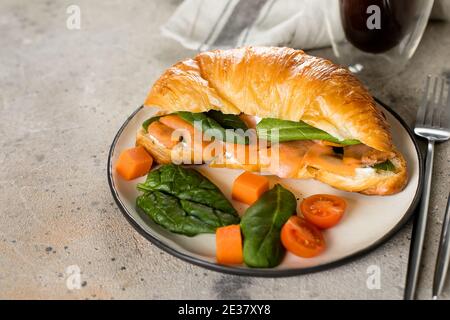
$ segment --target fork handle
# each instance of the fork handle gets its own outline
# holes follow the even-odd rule
[[[444,287],[447,272],[450,261],[450,194],[447,200],[447,205],[444,216],[444,220],[442,225],[442,229],[437,258],[433,282],[433,290],[432,288],[433,299],[437,299],[441,294]]]
[[[418,278],[418,273],[420,266],[426,227],[428,214],[429,200],[433,167],[434,151],[434,141],[429,139],[428,143],[425,167],[425,171],[424,182],[420,207],[413,229],[413,235],[408,264],[408,268],[406,280],[406,285],[404,299],[407,300],[413,300],[415,296],[416,286]]]

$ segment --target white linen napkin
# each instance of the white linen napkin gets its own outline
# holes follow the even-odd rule
[[[263,45],[288,46],[296,48],[309,49],[324,47],[331,45],[326,28],[340,25],[340,19],[338,15],[338,8],[329,8],[338,5],[338,1],[320,0],[185,0],[176,10],[169,20],[161,29],[163,35],[174,39],[187,48],[200,51],[218,48],[237,47],[245,45]],[[434,16],[445,20],[450,18],[450,0],[435,0]],[[328,20],[324,18],[323,11],[324,6],[337,14]]]

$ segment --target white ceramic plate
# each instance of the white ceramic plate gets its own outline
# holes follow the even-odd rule
[[[156,109],[140,107],[127,119],[115,137],[110,150],[108,162],[108,178],[112,194],[119,208],[138,231],[160,248],[186,261],[211,269],[228,273],[258,276],[287,276],[316,271],[343,263],[376,247],[392,236],[410,217],[418,202],[422,177],[422,159],[412,133],[398,115],[379,101],[379,106],[384,112],[391,126],[394,142],[407,161],[409,180],[408,184],[402,192],[391,196],[369,196],[341,191],[314,180],[281,179],[269,175],[272,184],[279,181],[296,195],[300,200],[304,197],[319,193],[335,194],[344,197],[348,203],[347,213],[337,226],[324,232],[327,245],[326,251],[317,257],[306,259],[287,253],[279,267],[268,269],[251,268],[244,266],[225,266],[215,263],[215,236],[208,234],[188,237],[171,233],[156,224],[149,218],[136,210],[135,200],[138,195],[135,185],[145,180],[145,176],[129,182],[118,177],[113,167],[121,151],[134,145],[136,132],[144,120],[152,116]],[[218,186],[230,200],[241,215],[248,206],[230,199],[232,183],[242,170],[211,168],[203,165],[195,167]]]

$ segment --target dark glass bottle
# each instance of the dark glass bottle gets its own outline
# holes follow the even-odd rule
[[[346,38],[357,48],[363,51],[371,53],[381,53],[389,50],[398,45],[407,32],[414,20],[414,9],[416,0],[340,0],[340,10],[342,23]]]

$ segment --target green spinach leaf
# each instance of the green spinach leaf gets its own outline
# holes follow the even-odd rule
[[[222,141],[226,141],[231,143],[244,144],[249,144],[249,137],[243,134],[239,134],[239,133],[233,130],[228,129],[224,127],[215,120],[207,115],[206,113],[193,113],[184,111],[176,112],[181,118],[190,123],[193,124],[196,129],[203,132],[208,132],[212,136],[221,137]]]
[[[213,119],[218,123],[224,128],[227,129],[241,129],[244,131],[248,129],[247,125],[245,123],[238,115],[232,114],[224,114],[220,111],[216,110],[210,110],[205,114],[209,117]]]
[[[180,204],[180,200],[173,196],[158,191],[148,192],[136,198],[136,205],[152,218],[153,221],[172,232],[183,234],[189,236],[193,236],[200,233],[214,233],[217,226],[209,223],[194,215],[190,215],[185,212]]]
[[[244,261],[248,266],[264,268],[277,266],[282,260],[285,251],[281,243],[280,237],[281,229],[286,222],[296,211],[296,197],[289,191],[277,183],[274,188],[264,193],[260,199],[247,209],[241,221],[241,227],[244,238],[244,245],[243,249]]]
[[[390,171],[395,172],[395,167],[393,163],[389,160],[385,160],[387,161],[377,164],[373,165],[372,167],[377,170],[379,170]]]
[[[206,205],[186,200],[180,200],[181,205],[183,209],[188,215],[196,217],[202,221],[210,225],[217,227],[238,223],[240,219],[236,215],[232,214],[216,209],[214,209]]]
[[[326,132],[309,125],[302,121],[295,121],[283,120],[272,118],[264,118],[256,126],[258,137],[270,141],[277,139],[278,136],[278,142],[301,140],[324,140],[345,145],[359,144],[360,141],[352,139],[340,140],[332,136]],[[276,134],[274,130],[278,130],[278,135]]]
[[[170,231],[180,233],[190,236],[201,233],[214,233],[216,228],[222,226],[239,223],[239,217],[236,211],[229,201],[215,185],[205,177],[195,170],[186,168],[172,164],[168,164],[150,172],[145,182],[138,184],[138,189],[144,192],[137,200],[137,206],[150,216],[155,222],[161,225]]]
[[[145,191],[159,191],[176,196],[176,197],[184,200],[188,200],[209,206],[213,208],[221,210],[225,212],[236,214],[236,210],[218,188],[212,182],[195,170],[172,164],[168,164],[148,173],[145,183],[138,184],[138,189]]]

